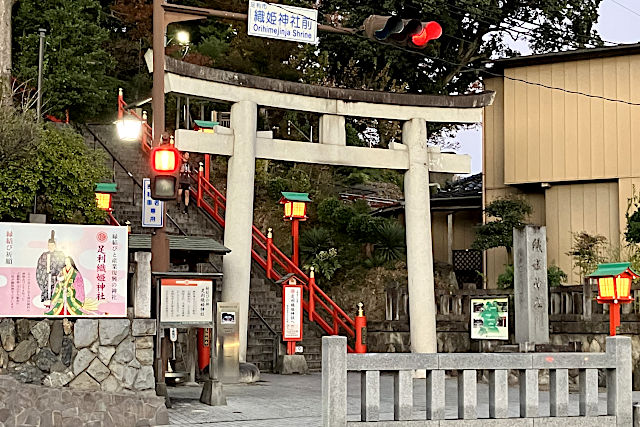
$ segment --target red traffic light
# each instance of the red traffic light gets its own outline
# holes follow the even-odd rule
[[[179,152],[174,146],[161,146],[153,149],[151,155],[152,164],[151,165],[154,172],[159,173],[171,174],[177,172],[180,162],[179,163],[180,156]]]
[[[420,33],[412,36],[411,39],[412,43],[417,47],[424,47],[430,40],[434,40],[439,38],[442,34],[442,27],[438,23],[434,21],[429,22],[425,23]]]

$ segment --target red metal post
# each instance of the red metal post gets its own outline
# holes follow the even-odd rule
[[[310,322],[314,322],[315,312],[315,276],[314,267],[311,267],[309,278],[308,293],[309,291],[308,304],[308,317]]]
[[[272,229],[270,228],[268,229],[267,238],[267,269],[266,274],[267,272],[267,279],[271,279],[272,277],[273,260],[272,253],[273,238],[272,237]]]
[[[610,310],[610,336],[616,336],[616,329],[620,324],[620,304],[615,302],[610,304],[609,308]]]
[[[118,100],[118,120],[119,120],[123,119],[124,115],[124,110],[123,106],[124,102],[123,97],[123,89],[119,87]]]
[[[201,207],[202,196],[203,188],[202,179],[203,181],[203,166],[201,161],[198,172],[197,197],[196,201],[197,203],[197,207]]]
[[[358,313],[355,319],[355,334],[356,332],[355,341],[355,353],[366,353],[367,350],[366,345],[366,317],[363,310],[363,304],[359,302],[358,307]]]
[[[211,155],[209,154],[205,154],[204,161],[205,166],[204,177],[207,182],[211,181],[210,180],[210,159]]]
[[[299,267],[299,246],[298,248],[299,242],[299,219],[293,218],[291,222],[292,226],[293,249],[292,251],[293,253],[292,260],[296,267]]]

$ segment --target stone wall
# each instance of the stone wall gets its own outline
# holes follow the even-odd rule
[[[137,394],[141,396],[155,396],[155,381],[153,365],[155,328],[155,319],[54,319],[34,320],[5,318],[0,321],[0,374],[7,374],[21,382],[56,387],[68,387],[72,389]]]
[[[164,404],[164,398],[107,393],[98,391],[71,390],[67,388],[53,388],[29,384],[19,384],[14,378],[0,374],[0,425],[13,426],[25,425],[36,426],[96,426],[110,427],[156,425],[169,424],[167,409]]]

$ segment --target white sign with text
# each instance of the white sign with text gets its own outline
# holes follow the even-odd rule
[[[288,41],[308,43],[317,43],[317,10],[277,4],[268,3],[252,0],[249,2],[248,19],[248,34],[254,36],[271,38]]]

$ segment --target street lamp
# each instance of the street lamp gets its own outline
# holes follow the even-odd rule
[[[631,295],[631,283],[633,279],[640,277],[630,267],[630,263],[617,263],[599,264],[596,271],[586,277],[597,280],[598,288],[598,293],[597,302],[603,304],[607,303],[610,304],[610,336],[616,336],[616,327],[620,325],[620,304],[630,303],[635,300]]]
[[[116,126],[119,138],[125,141],[138,141],[140,137],[142,126],[142,122],[136,118],[130,115],[128,115],[123,117],[116,121]]]
[[[190,42],[190,36],[188,32],[183,30],[181,30],[176,33],[175,38],[178,44],[183,45],[188,45]]]
[[[285,192],[281,192],[282,196],[279,203],[284,205],[284,214],[283,219],[286,221],[291,221],[292,227],[293,249],[293,261],[296,266],[299,266],[299,249],[298,245],[299,233],[299,221],[304,221],[307,219],[306,212],[307,202],[311,202],[308,193]]]

